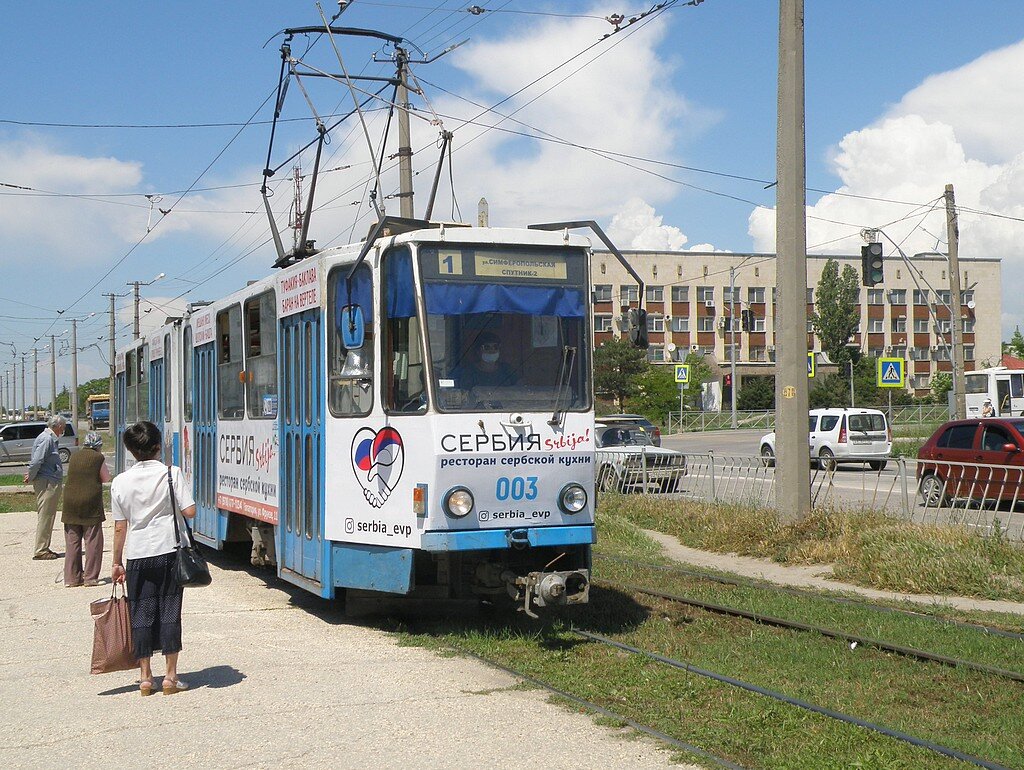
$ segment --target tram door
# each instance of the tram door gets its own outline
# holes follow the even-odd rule
[[[165,363],[163,358],[150,362],[149,367],[149,377],[150,387],[148,397],[149,401],[148,406],[149,420],[157,426],[163,434],[166,429],[164,422],[164,371]],[[165,464],[170,462],[167,449],[169,445],[168,436],[163,436],[161,461]]]
[[[193,443],[194,493],[197,509],[194,525],[194,531],[198,538],[219,548],[219,516],[216,501],[216,479],[217,467],[216,444],[216,373],[214,343],[208,343],[193,348],[194,393],[194,434]]]
[[[318,308],[283,318],[280,323],[280,396],[281,441],[280,484],[279,488],[281,545],[279,556],[283,573],[291,573],[322,587],[323,545],[323,411],[324,398],[321,362],[321,313]]]

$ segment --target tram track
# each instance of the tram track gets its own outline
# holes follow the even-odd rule
[[[928,613],[886,606],[851,598],[831,595],[790,586],[780,586],[769,582],[729,577],[710,572],[671,565],[663,565],[604,554],[594,553],[595,558],[617,563],[630,567],[668,572],[723,585],[769,591],[835,603],[849,605],[868,610],[927,620],[940,624],[978,631],[986,635],[996,636],[1018,641],[1024,641],[1024,634],[992,626],[936,616]]]
[[[861,645],[868,646],[910,658],[971,670],[1024,683],[1024,673],[1004,669],[876,639],[851,634],[838,630],[713,603],[697,599],[645,588],[634,585],[600,579],[593,582],[613,588],[618,588],[702,609],[714,613],[747,619],[760,624],[815,633],[828,638],[839,639]]]

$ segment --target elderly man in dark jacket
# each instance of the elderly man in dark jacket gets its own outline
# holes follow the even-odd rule
[[[32,482],[36,496],[38,514],[35,544],[34,560],[49,560],[58,558],[57,554],[49,548],[57,509],[61,494],[63,478],[63,468],[58,452],[58,440],[64,433],[66,422],[64,417],[57,415],[48,419],[46,429],[41,432],[34,442],[31,460],[24,478],[25,483]]]

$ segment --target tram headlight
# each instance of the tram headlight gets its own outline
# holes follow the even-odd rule
[[[558,499],[558,504],[562,511],[568,514],[574,514],[579,512],[586,506],[588,498],[586,491],[582,486],[576,483],[569,483],[560,491]]]
[[[469,514],[473,509],[475,503],[472,493],[465,487],[460,486],[452,489],[443,497],[443,508],[448,515],[457,518],[461,518]]]

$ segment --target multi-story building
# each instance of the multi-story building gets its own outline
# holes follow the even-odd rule
[[[774,374],[776,257],[772,254],[626,251],[623,255],[645,282],[644,306],[648,312],[649,360],[655,363],[681,361],[693,350],[705,354],[717,376],[723,377],[735,354],[737,377]],[[907,360],[908,388],[917,395],[927,395],[934,374],[951,371],[952,315],[947,255],[929,253],[912,256],[909,263],[898,257],[885,258],[883,284],[859,290],[860,324],[851,341],[871,356],[901,357]],[[966,370],[999,364],[1001,352],[1001,264],[998,258],[960,258],[963,349]],[[595,344],[620,335],[626,330],[625,308],[638,305],[638,285],[609,252],[596,253],[593,270]],[[827,259],[853,267],[861,279],[861,255],[811,255],[807,257],[807,319],[814,310],[815,292]],[[807,351],[821,351],[808,319]],[[748,314],[749,332],[740,328],[743,310]]]

